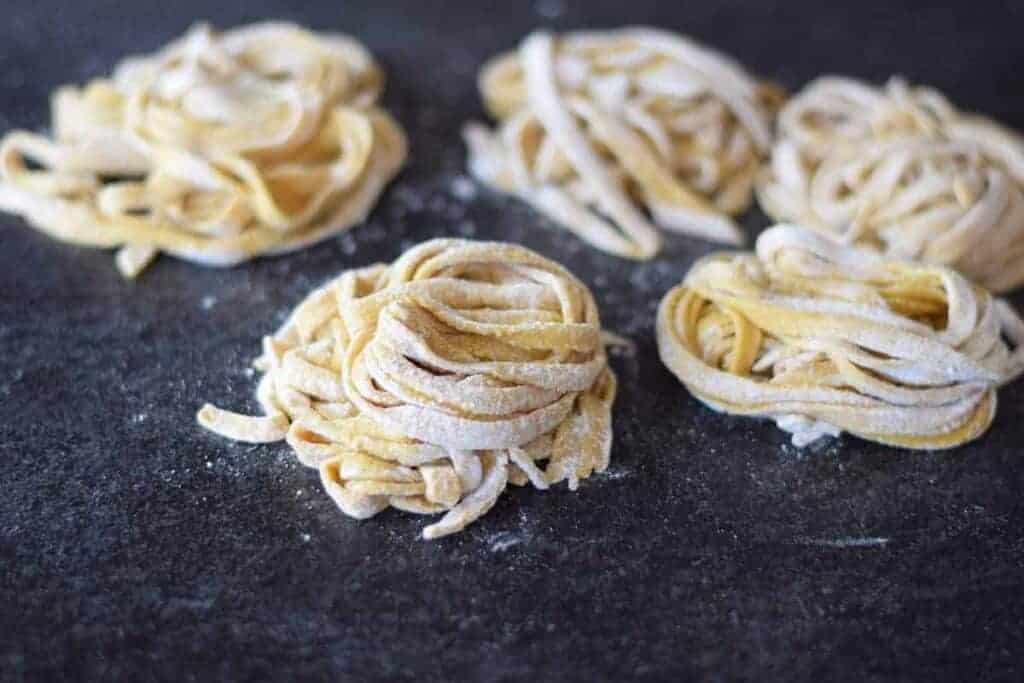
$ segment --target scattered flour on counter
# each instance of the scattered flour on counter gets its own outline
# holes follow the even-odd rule
[[[217,299],[211,295],[207,295],[202,298],[200,302],[200,306],[204,311],[208,311],[212,309],[217,303]]]
[[[384,241],[388,236],[388,232],[383,225],[375,222],[371,222],[364,226],[359,233],[358,236],[363,238],[366,242],[371,243]]]
[[[434,195],[429,198],[426,205],[427,210],[432,213],[439,214],[445,213],[449,208],[447,198],[442,195]]]
[[[840,548],[874,547],[883,546],[889,543],[891,539],[884,537],[840,537],[832,539],[800,539],[798,542],[803,545],[809,545],[825,547]]]
[[[468,177],[460,175],[455,177],[451,182],[450,187],[452,195],[457,199],[464,201],[471,201],[477,197],[477,188],[475,183]]]
[[[415,189],[406,185],[399,185],[393,194],[399,203],[407,210],[413,212],[422,211],[426,204],[426,200],[424,196]]]
[[[514,546],[524,542],[524,538],[512,532],[501,532],[491,536],[488,541],[490,545],[491,552],[497,553],[502,552]]]
[[[658,299],[671,288],[679,283],[685,275],[686,270],[681,270],[678,265],[669,261],[653,261],[639,264],[633,268],[629,277],[630,283],[634,289],[642,292],[656,294]]]
[[[358,243],[355,237],[352,233],[345,233],[340,238],[340,243],[343,253],[348,256],[354,255],[358,248]]]

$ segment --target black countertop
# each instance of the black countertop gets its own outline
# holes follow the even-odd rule
[[[956,101],[1024,129],[1020,3],[856,3],[841,9],[814,2],[670,2],[380,3],[255,1],[7,2],[0,24],[0,128],[44,126],[48,94],[56,85],[105,73],[121,55],[157,48],[199,18],[224,27],[264,18],[284,18],[361,37],[388,68],[387,104],[409,130],[412,160],[364,227],[308,251],[227,270],[205,270],[164,256],[135,283],[121,280],[108,253],[57,245],[8,216],[0,222],[0,679],[183,680],[297,678],[345,680],[1019,680],[1024,656],[1024,461],[1021,457],[1024,382],[1002,390],[997,420],[984,438],[950,453],[905,453],[847,437],[799,452],[773,424],[713,414],[688,395],[657,359],[652,329],[656,302],[712,244],[672,235],[658,260],[638,265],[596,252],[520,205],[482,190],[469,202],[453,190],[465,158],[457,131],[466,119],[481,116],[474,75],[482,60],[542,24],[560,28],[647,23],[687,32],[736,56],[754,70],[795,89],[820,72],[838,72],[879,81],[896,72],[948,91]],[[607,326],[636,339],[638,353],[613,360],[622,384],[615,411],[616,440],[610,472],[586,481],[577,493],[515,489],[467,532],[435,543],[418,540],[425,519],[391,510],[365,523],[344,518],[284,444],[254,447],[229,442],[197,429],[193,414],[202,401],[252,411],[255,380],[245,369],[266,333],[314,286],[344,268],[392,259],[414,242],[452,233],[520,242],[566,264],[593,288]],[[752,234],[767,224],[756,212],[745,223]]]

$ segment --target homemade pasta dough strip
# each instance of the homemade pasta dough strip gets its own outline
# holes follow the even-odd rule
[[[480,87],[487,110],[499,123],[494,132],[475,122],[465,127],[471,174],[495,189],[518,196],[595,247],[626,258],[650,259],[660,250],[661,238],[654,225],[720,242],[741,244],[744,236],[731,218],[750,207],[757,170],[771,143],[771,116],[781,97],[775,88],[751,79],[737,63],[682,36],[644,27],[602,32],[578,32],[555,36],[541,31],[527,37],[517,52],[496,56],[481,72]]]
[[[778,121],[778,140],[758,184],[758,196],[767,213],[779,221],[790,221],[841,236],[844,241],[875,249],[891,258],[910,259],[954,267],[979,284],[995,292],[1009,291],[1024,282],[1024,138],[984,117],[960,112],[938,91],[894,79],[881,89],[847,78],[825,77],[810,84],[781,110]]]
[[[667,293],[659,307],[656,338],[662,360],[699,400],[718,411],[771,418],[800,446],[843,431],[880,443],[916,449],[952,448],[981,436],[995,417],[997,386],[1017,377],[1024,368],[1024,324],[1011,308],[947,267],[883,259],[876,252],[842,245],[817,231],[781,224],[760,235],[755,252],[717,253],[697,262],[682,283]]]
[[[489,510],[509,484],[532,484],[540,490],[565,480],[573,490],[581,479],[607,468],[612,440],[611,410],[617,380],[608,367],[597,308],[588,289],[561,266],[523,247],[503,243],[440,239],[417,245],[392,264],[349,270],[309,295],[274,335],[267,338],[256,367],[264,373],[257,395],[265,416],[244,416],[206,404],[196,416],[201,425],[230,439],[251,442],[287,440],[303,464],[318,469],[325,490],[346,515],[364,519],[390,506],[420,514],[445,513],[441,520],[423,530],[428,539],[457,532]]]
[[[52,139],[23,131],[10,132],[0,143],[0,209],[21,215],[35,227],[59,240],[90,247],[120,247],[115,263],[125,277],[135,277],[162,251],[204,265],[229,266],[256,256],[296,250],[337,234],[364,220],[388,182],[406,160],[406,137],[394,119],[375,104],[383,84],[383,74],[367,51],[354,40],[340,35],[315,34],[287,23],[261,23],[218,33],[202,24],[153,55],[125,59],[108,78],[59,89],[52,99]]]

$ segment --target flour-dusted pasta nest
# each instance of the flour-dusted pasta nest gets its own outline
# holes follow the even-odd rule
[[[0,209],[23,215],[33,225],[60,240],[95,247],[121,247],[116,262],[125,277],[134,277],[161,251],[207,265],[232,265],[256,256],[296,250],[345,230],[362,221],[406,158],[406,141],[398,124],[375,104],[383,84],[382,72],[361,44],[341,35],[318,35],[288,24],[262,23],[219,33],[202,24],[154,55],[124,60],[109,79],[98,79],[83,87],[60,88],[52,99],[52,139],[22,131],[9,133],[0,144]]]
[[[954,447],[978,437],[989,427],[996,410],[996,387],[1018,376],[1024,366],[1024,324],[1005,302],[995,299],[950,268],[887,260],[874,252],[838,244],[833,238],[806,228],[778,226],[761,234],[754,253],[717,253],[696,263],[683,282],[662,299],[657,320],[658,347],[663,361],[699,400],[722,412],[773,418],[798,447],[843,430],[869,440],[907,448],[934,449]]]
[[[877,249],[888,256],[951,266],[992,291],[1003,292],[1024,283],[1024,138],[986,118],[960,112],[939,92],[895,79],[882,89],[844,78],[828,77],[814,82],[781,109],[772,161],[759,182],[759,198],[767,213],[778,220],[795,222],[842,236],[844,240]]]
[[[731,218],[749,207],[757,174],[772,141],[770,120],[780,98],[776,89],[753,80],[737,63],[684,37],[648,28],[632,28],[603,32],[575,32],[556,37],[540,31],[527,37],[517,52],[498,56],[484,67],[479,81],[486,109],[499,123],[496,131],[474,123],[465,128],[471,174],[496,189],[516,195],[597,248],[625,257],[648,260],[659,251],[661,240],[649,217],[662,227],[727,243],[741,243],[744,237]]]
[[[573,490],[581,479],[608,466],[612,437],[610,412],[617,380],[607,366],[598,312],[589,290],[561,266],[523,247],[501,243],[438,239],[413,248],[393,263],[347,271],[306,298],[275,335],[266,337],[256,367],[265,373],[256,394],[266,416],[248,417],[205,405],[197,415],[201,425],[230,438],[253,442],[287,441],[305,465],[318,468],[324,489],[347,515],[365,519],[390,506],[416,513],[446,513],[422,533],[428,539],[457,532],[489,510],[509,483],[545,489],[565,479]]]

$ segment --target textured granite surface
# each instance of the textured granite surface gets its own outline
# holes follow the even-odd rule
[[[123,53],[154,49],[199,17],[223,26],[274,16],[360,35],[389,68],[388,102],[411,134],[412,162],[365,227],[306,252],[230,270],[205,270],[164,257],[135,283],[121,281],[108,254],[51,243],[8,216],[0,222],[0,680],[180,680],[317,678],[323,680],[1019,680],[1024,650],[1024,462],[1021,458],[1024,382],[1004,389],[995,425],[981,441],[950,453],[910,454],[846,437],[800,452],[771,424],[713,414],[688,396],[656,359],[652,328],[656,301],[711,244],[672,236],[661,259],[637,265],[596,253],[519,205],[481,190],[467,200],[462,187],[463,150],[456,134],[463,120],[481,115],[473,79],[481,60],[538,25],[565,27],[649,23],[691,32],[793,89],[819,72],[836,71],[879,80],[896,71],[949,91],[962,103],[1024,128],[1020,3],[965,3],[958,9],[910,3],[711,2],[382,3],[241,1],[7,2],[0,23],[0,127],[43,127],[51,88],[105,72]],[[196,429],[192,414],[203,401],[252,410],[254,379],[245,369],[260,340],[310,288],[344,268],[392,258],[420,239],[453,234],[516,240],[567,264],[594,288],[607,326],[636,339],[637,355],[613,359],[621,381],[612,468],[582,485],[579,492],[515,490],[465,533],[436,543],[417,540],[424,519],[390,511],[364,523],[342,517],[285,447],[232,444]],[[751,234],[766,224],[756,213],[746,222]]]

